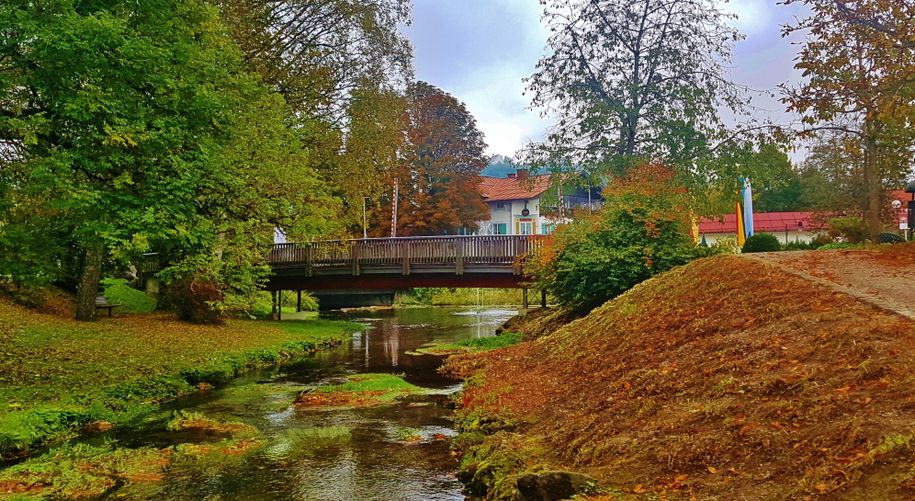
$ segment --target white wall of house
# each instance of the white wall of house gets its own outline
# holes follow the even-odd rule
[[[787,231],[787,240],[786,237],[786,232],[756,232],[759,233],[770,233],[778,238],[779,242],[782,244],[798,242],[804,243],[808,243],[814,239],[819,233],[814,231],[795,231]],[[704,236],[707,244],[711,245],[721,238],[736,238],[736,233],[704,233],[700,235],[700,242]]]
[[[544,225],[551,222],[539,214],[540,198],[536,197],[532,199],[494,202],[486,202],[490,209],[490,219],[480,222],[479,234],[499,234],[500,225],[504,225],[505,234],[511,235],[522,234],[529,230],[529,234],[543,234]],[[529,212],[529,216],[523,216],[522,212],[526,207]],[[529,225],[522,228],[522,224]]]

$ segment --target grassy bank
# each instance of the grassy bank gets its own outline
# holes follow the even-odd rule
[[[59,316],[38,313],[0,299],[0,403],[0,452],[7,456],[25,452],[40,444],[62,440],[99,421],[119,425],[136,419],[152,410],[157,403],[197,390],[196,385],[222,383],[247,370],[305,356],[319,349],[335,346],[359,326],[348,322],[336,322],[317,319],[295,322],[231,321],[222,326],[199,326],[180,322],[165,314],[105,318],[93,323],[81,323]]]
[[[915,374],[915,323],[769,266],[738,257],[721,256],[698,261],[648,281],[554,333],[495,352],[451,358],[450,369],[471,379],[462,397],[459,423],[462,433],[455,445],[463,454],[461,477],[474,493],[491,499],[510,498],[537,476],[552,470],[572,470],[596,479],[606,493],[649,498],[688,497],[728,499],[816,497],[890,499],[910,498],[915,490]]]

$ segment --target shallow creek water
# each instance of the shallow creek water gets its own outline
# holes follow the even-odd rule
[[[390,311],[337,313],[330,316],[359,321],[370,326],[339,348],[290,365],[249,375],[224,387],[176,401],[163,410],[163,416],[180,409],[196,411],[223,419],[241,421],[258,428],[263,446],[246,454],[220,456],[217,460],[173,462],[168,466],[164,479],[152,485],[132,484],[110,490],[109,497],[187,499],[427,500],[462,499],[461,486],[454,475],[458,463],[449,454],[448,438],[455,434],[447,397],[460,387],[436,374],[440,359],[406,353],[432,341],[453,341],[494,335],[496,327],[516,312],[496,309],[414,308]],[[403,374],[406,381],[429,390],[430,394],[380,407],[324,410],[295,408],[290,403],[298,392],[317,385],[338,382],[346,375],[381,372]],[[114,437],[121,446],[169,446],[197,439],[166,430],[150,422],[143,430],[124,430]]]

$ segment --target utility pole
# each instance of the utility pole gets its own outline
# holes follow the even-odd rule
[[[366,203],[368,199],[368,197],[363,197],[363,239],[367,239],[367,233],[366,212]]]
[[[392,218],[391,237],[396,239],[397,233],[397,221],[398,203],[399,187],[398,182],[399,181],[395,180],[393,190]]]

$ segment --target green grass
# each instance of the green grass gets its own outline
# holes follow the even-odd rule
[[[502,335],[470,339],[458,342],[458,345],[465,346],[478,350],[485,351],[509,346],[518,343],[522,341],[522,334],[518,333],[505,332]]]
[[[147,416],[159,403],[196,390],[193,385],[200,382],[223,383],[251,369],[303,357],[320,349],[336,346],[361,326],[355,323],[323,320],[272,322],[234,320],[223,326],[203,326],[184,323],[164,314],[105,318],[95,323],[81,323],[65,318],[37,313],[0,299],[0,454],[26,450],[38,444],[65,440],[90,421],[103,420],[119,425]]]
[[[476,351],[486,351],[506,347],[518,343],[522,341],[522,334],[518,333],[505,333],[495,336],[469,339],[454,343],[442,342],[434,342],[407,353],[414,355],[430,355],[443,356],[452,355]]]
[[[463,306],[473,306],[479,304],[484,306],[517,305],[522,305],[522,289],[483,289],[461,288],[454,289],[442,288],[418,288],[410,290],[410,294],[401,296],[397,299],[398,304],[405,305]],[[539,295],[530,294],[529,300],[534,302],[539,300]]]
[[[314,389],[316,393],[334,394],[339,393],[358,394],[371,394],[372,399],[379,402],[390,402],[410,394],[423,393],[423,389],[407,382],[400,376],[396,375],[375,373],[376,374],[361,374],[349,376],[346,382],[341,384],[320,386]]]
[[[117,309],[118,312],[130,313],[149,313],[155,310],[157,305],[156,298],[145,292],[135,289],[128,285],[128,281],[123,279],[107,278],[102,281],[103,295],[110,304],[120,305]]]

